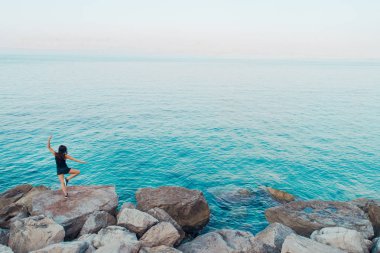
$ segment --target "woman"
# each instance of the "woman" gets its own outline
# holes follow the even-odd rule
[[[57,174],[61,184],[62,190],[64,194],[65,198],[67,198],[68,197],[67,186],[68,183],[71,179],[80,174],[79,170],[73,168],[69,168],[66,163],[66,159],[72,160],[82,164],[86,163],[86,162],[76,159],[67,154],[67,147],[63,145],[59,146],[58,152],[56,152],[51,148],[50,143],[52,136],[48,137],[48,142],[47,146],[49,150],[55,157],[55,159],[57,167]],[[65,178],[64,175],[67,174],[71,174],[69,177]]]

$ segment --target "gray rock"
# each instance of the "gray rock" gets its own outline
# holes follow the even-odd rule
[[[349,202],[357,206],[362,209],[365,213],[367,213],[372,224],[374,229],[374,232],[375,236],[380,236],[380,201],[363,198],[358,198],[360,199],[356,199]]]
[[[380,253],[380,237],[378,237],[379,238],[375,238],[372,242],[374,243],[373,244],[372,248],[371,253]]]
[[[104,211],[114,215],[118,204],[118,197],[113,186],[73,186],[68,188],[69,198],[65,200],[61,190],[51,191],[52,190],[45,191],[33,198],[32,205],[32,215],[37,215],[42,214],[53,219],[64,227],[66,232],[66,237],[64,238],[68,240],[71,239],[76,238],[87,219],[94,211]]]
[[[180,253],[182,252],[172,247],[161,245],[162,246],[152,247],[144,247],[140,249],[139,253]]]
[[[117,225],[120,226],[125,227],[129,230],[133,232],[138,234],[140,236],[151,227],[159,222],[158,221],[158,220],[150,215],[146,213],[136,209],[125,208],[123,209],[122,209],[118,216]]]
[[[0,228],[0,244],[7,245],[8,245],[9,235],[9,229],[4,229]]]
[[[14,253],[11,248],[7,247],[8,246],[2,245],[0,243],[0,252],[3,253]]]
[[[147,211],[153,208],[158,207],[166,211],[182,228],[186,232],[191,233],[196,232],[204,227],[208,223],[210,216],[210,209],[201,191],[191,190],[181,187],[160,187],[158,188],[146,188],[140,189],[136,192],[137,206],[138,210]]]
[[[20,185],[15,187],[0,194],[0,209],[1,209],[14,203],[21,198],[32,189],[32,185],[26,184],[22,185]]]
[[[96,251],[96,249],[93,244],[94,239],[98,236],[95,234],[85,234],[81,236],[76,240],[79,241],[84,241],[88,243],[88,247],[86,251],[84,252],[87,253],[92,253]]]
[[[282,224],[278,223],[272,223],[259,233],[251,240],[253,249],[253,252],[258,253],[280,253],[281,251],[282,245],[286,237],[291,234],[295,232],[290,228]]]
[[[281,253],[345,253],[347,252],[326,245],[315,241],[295,234],[290,234],[292,235],[287,236],[283,244],[282,248]]]
[[[367,238],[371,238],[374,234],[372,225],[367,216],[361,209],[354,205],[346,202],[323,201],[314,201],[296,201],[288,203],[284,205],[270,208],[265,211],[265,216],[270,223],[279,222],[293,229],[298,234],[306,236],[310,236],[313,231],[326,227],[343,227],[359,231]]]
[[[113,242],[101,247],[94,252],[97,253],[135,253],[139,252],[139,248],[140,248],[139,244],[128,244],[117,242]]]
[[[369,253],[369,249],[372,247],[372,242],[368,240],[364,239],[363,235],[357,231],[339,227],[328,227],[322,229],[318,231],[314,231],[311,236],[311,239],[324,244],[346,251],[350,253]]]
[[[63,242],[55,244],[53,244],[41,249],[30,252],[32,253],[85,253],[89,246],[88,242],[82,241],[73,241],[71,242]]]
[[[101,229],[111,225],[115,225],[116,221],[115,217],[104,211],[96,211],[91,214],[88,217],[81,230],[79,234],[79,236],[86,234],[96,233]]]
[[[224,186],[218,186],[209,188],[207,191],[213,195],[218,202],[225,203],[246,203],[251,201],[254,197],[255,193],[251,189],[238,187],[234,185],[228,185]]]
[[[47,191],[45,190],[50,190],[48,187],[44,186],[35,186],[29,191],[21,198],[14,203],[25,206],[28,212],[30,213],[32,208],[32,202],[33,198],[42,192]]]
[[[294,195],[288,193],[284,191],[275,189],[270,187],[266,187],[267,192],[270,194],[272,198],[280,202],[281,203],[286,203],[294,201],[295,199]]]
[[[13,203],[12,204],[5,206],[4,207],[0,209],[0,227],[5,228],[10,228],[11,223],[17,220],[22,219],[28,217],[28,212],[25,206]]]
[[[167,222],[161,222],[152,227],[141,237],[140,242],[141,242],[143,246],[149,247],[153,247],[163,245],[168,246],[172,246],[177,242],[180,237],[180,236],[177,230],[171,223]]]
[[[98,248],[114,243],[116,244],[135,245],[139,246],[140,245],[135,234],[127,230],[126,228],[118,226],[110,226],[100,230],[97,235],[93,238],[92,242],[94,247]]]
[[[175,245],[179,245],[181,241],[185,238],[185,232],[184,232],[179,224],[164,210],[160,208],[154,208],[149,210],[146,212],[161,222],[170,222],[177,230],[180,236],[180,237],[176,243],[175,244]]]
[[[51,244],[62,242],[64,238],[65,234],[64,230],[62,226],[56,223],[51,219],[47,217],[42,216],[34,216],[15,221],[11,226],[10,233],[9,242],[8,244],[12,249],[15,253],[26,253],[35,250],[43,248]]]
[[[252,248],[250,248],[250,242],[253,238],[253,235],[249,233],[244,231],[224,230],[220,230],[208,233],[197,237],[193,240],[189,242],[183,244],[179,246],[179,250],[185,253],[225,253],[248,252],[252,252]]]

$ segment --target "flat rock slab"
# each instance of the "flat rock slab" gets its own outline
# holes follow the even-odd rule
[[[34,197],[32,203],[32,215],[38,215],[42,214],[53,219],[56,222],[62,225],[65,229],[66,235],[65,239],[73,239],[78,235],[82,227],[86,221],[89,215],[96,211],[105,211],[114,215],[118,204],[118,197],[113,186],[73,186],[68,188],[69,198],[65,199],[61,190],[57,190],[53,191],[49,190],[43,192],[39,195]]]
[[[20,185],[6,191],[0,194],[0,209],[1,209],[6,206],[16,202],[16,201],[20,199],[28,193],[33,187],[34,186],[27,184],[23,184],[25,185]]]
[[[322,201],[296,201],[280,206],[270,208],[265,211],[265,216],[270,223],[279,222],[293,229],[298,234],[309,237],[313,231],[321,229],[325,227],[342,227],[355,230],[362,233],[366,239],[373,237],[374,233],[372,225],[367,215],[361,209],[354,205],[346,202]]]
[[[203,193],[197,190],[192,190],[181,187],[160,187],[158,188],[144,188],[140,189],[136,192],[137,208],[145,212],[153,208],[158,207],[166,211],[182,228],[186,232],[191,233],[196,232],[204,227],[208,223],[210,216],[210,210],[208,204],[203,195]]]
[[[283,244],[282,248],[281,253],[346,253],[348,252],[317,242],[312,240],[305,237],[299,236],[294,234],[290,234],[292,235],[287,236]]]

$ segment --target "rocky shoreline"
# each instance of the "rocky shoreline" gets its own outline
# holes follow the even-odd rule
[[[0,252],[24,253],[28,252],[41,253],[166,253],[237,253],[241,252],[254,253],[330,253],[380,253],[380,201],[361,199],[346,202],[330,201],[303,201],[286,192],[270,188],[265,189],[280,205],[266,209],[265,215],[270,225],[256,235],[246,231],[222,229],[198,235],[200,231],[206,226],[210,218],[211,210],[202,192],[179,187],[141,188],[135,194],[137,206],[131,203],[124,203],[118,211],[119,201],[114,186],[69,186],[70,197],[65,201],[60,190],[52,190],[44,186],[20,185],[0,194]]]

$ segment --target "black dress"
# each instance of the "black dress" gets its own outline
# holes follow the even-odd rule
[[[70,170],[71,169],[67,166],[66,162],[66,159],[63,159],[57,155],[55,155],[55,159],[57,167],[57,175],[64,174],[68,174]]]

